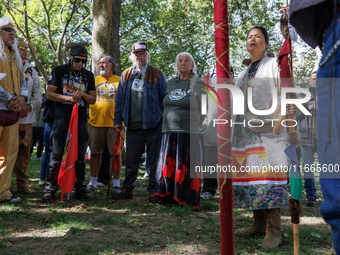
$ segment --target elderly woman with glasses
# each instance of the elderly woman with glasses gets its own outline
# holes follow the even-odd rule
[[[159,198],[163,203],[177,203],[199,210],[200,200],[200,192],[201,180],[199,176],[194,173],[194,166],[199,164],[200,153],[199,146],[198,130],[202,120],[201,115],[201,95],[203,93],[204,82],[197,77],[196,72],[197,67],[191,54],[184,52],[177,55],[175,62],[176,77],[167,82],[166,94],[163,100],[164,107],[162,129],[162,139],[159,160],[156,172],[156,187],[155,196]]]

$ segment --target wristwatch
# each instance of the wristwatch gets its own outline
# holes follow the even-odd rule
[[[23,95],[19,95],[23,97],[24,97],[25,101],[25,104],[28,100],[28,97]]]

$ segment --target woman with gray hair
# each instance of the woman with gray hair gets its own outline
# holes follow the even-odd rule
[[[196,72],[197,68],[193,56],[185,51],[177,55],[175,65],[176,77],[167,82],[167,87],[165,96],[163,100],[164,107],[162,127],[162,138],[160,154],[156,174],[156,182],[155,196],[164,203],[178,203],[199,210],[201,178],[193,172],[194,165],[199,165],[199,160],[200,156],[198,132],[202,121],[201,114],[201,95],[205,87],[204,82],[197,77]]]

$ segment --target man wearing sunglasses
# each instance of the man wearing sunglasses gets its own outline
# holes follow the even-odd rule
[[[28,91],[27,90],[27,84],[24,80],[24,76],[21,70],[22,65],[22,61],[18,52],[15,36],[15,32],[12,21],[6,17],[0,17],[0,73],[5,74],[5,77],[0,78],[0,201],[8,202],[12,203],[21,201],[21,199],[12,195],[10,191],[12,171],[17,157],[19,145],[19,140],[18,136],[19,132],[19,112],[22,108],[27,100]]]
[[[35,192],[28,184],[29,177],[28,172],[28,166],[30,159],[30,147],[32,136],[32,126],[36,119],[33,110],[41,107],[42,99],[41,83],[37,73],[31,64],[27,61],[29,52],[29,48],[27,43],[22,38],[18,38],[17,43],[19,51],[20,56],[22,60],[23,70],[25,74],[25,79],[28,84],[28,100],[26,104],[22,107],[20,111],[19,128],[19,149],[17,159],[15,164],[14,169],[16,176],[17,186],[17,190],[22,192],[31,193]]]
[[[155,186],[155,174],[161,142],[161,123],[163,111],[163,98],[165,94],[166,82],[164,75],[162,72],[148,63],[150,56],[145,42],[137,42],[133,44],[130,59],[133,62],[133,66],[123,71],[121,76],[117,93],[114,120],[115,128],[122,128],[122,121],[127,128],[126,139],[126,168],[125,179],[121,191],[117,190],[112,190],[112,198],[117,199],[122,198],[127,199],[132,198],[135,181],[137,178],[140,159],[145,150],[145,144],[147,144],[147,152],[150,163],[149,186],[148,185],[149,199],[150,204],[159,202],[154,196]]]
[[[85,178],[85,155],[87,143],[87,104],[95,104],[96,98],[95,83],[93,73],[85,69],[88,54],[86,48],[81,45],[75,45],[71,47],[69,63],[65,65],[54,67],[49,81],[47,87],[46,95],[48,99],[55,102],[53,129],[51,134],[53,149],[50,157],[49,170],[49,175],[47,180],[47,184],[45,188],[45,194],[42,200],[44,202],[51,202],[55,200],[55,194],[57,191],[57,182],[58,174],[64,151],[64,147],[67,135],[71,115],[74,103],[78,103],[79,109],[78,136],[78,158],[75,164],[75,171],[77,180],[74,185],[75,191],[74,198],[85,201],[91,199],[85,192],[86,187],[83,183]]]

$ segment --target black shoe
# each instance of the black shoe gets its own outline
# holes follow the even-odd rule
[[[306,204],[306,206],[311,207],[315,206],[316,204],[316,199],[312,198],[308,198]]]
[[[122,188],[120,197],[123,199],[132,199],[133,197],[133,193],[132,189],[131,191],[124,189],[123,190]]]
[[[154,193],[149,193],[149,198],[148,199],[149,203],[159,203],[160,202],[158,198],[156,197],[155,197]]]
[[[81,192],[79,193],[74,193],[73,198],[81,201],[88,201],[92,198],[89,196],[84,192]]]
[[[117,200],[121,199],[121,191],[119,187],[115,186],[116,187],[112,187],[111,194],[113,200]]]
[[[55,202],[55,197],[56,196],[52,195],[45,194],[41,200],[43,203],[51,203]]]

